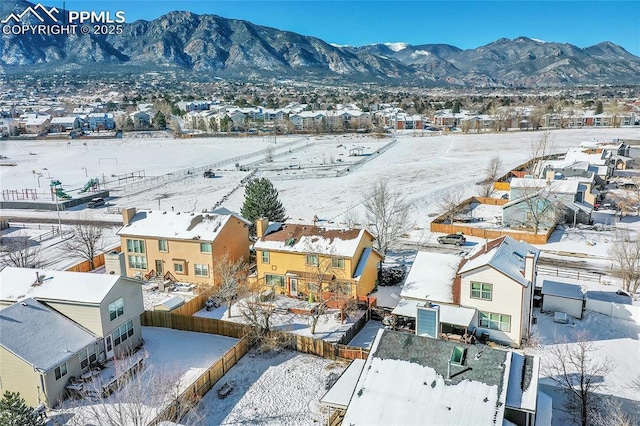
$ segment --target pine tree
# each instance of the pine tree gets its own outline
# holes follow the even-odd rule
[[[245,191],[245,200],[241,212],[242,216],[253,223],[259,218],[266,218],[270,221],[284,221],[286,217],[284,208],[278,198],[278,192],[267,178],[252,179],[246,186]],[[250,232],[253,234],[256,232],[253,225]]]
[[[23,398],[21,398],[19,393],[15,392],[6,391],[0,401],[0,425],[7,426],[42,426],[45,424],[43,420],[38,417],[31,415],[33,409],[27,406]]]

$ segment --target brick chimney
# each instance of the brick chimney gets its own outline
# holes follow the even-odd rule
[[[122,210],[123,221],[123,225],[125,226],[129,224],[135,215],[136,213],[136,209],[137,208],[133,207],[131,208],[127,208]]]
[[[257,238],[259,238],[263,237],[266,231],[269,224],[269,222],[267,218],[260,218],[256,219],[256,234]]]
[[[529,251],[525,257],[524,276],[528,281],[535,285],[534,279],[535,277],[535,255],[533,252]]]

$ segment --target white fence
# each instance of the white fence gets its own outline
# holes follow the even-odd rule
[[[612,317],[619,318],[640,323],[640,306],[629,305],[612,302],[608,302],[590,299],[587,299],[586,304],[586,309],[604,314]]]

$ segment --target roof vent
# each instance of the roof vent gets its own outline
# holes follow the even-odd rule
[[[176,215],[180,215],[180,212],[177,212]]]

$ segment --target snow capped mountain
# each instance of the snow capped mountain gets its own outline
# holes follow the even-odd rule
[[[385,43],[382,43],[390,49],[395,52],[398,52],[407,48],[409,45],[408,43],[400,42],[389,42]]]

